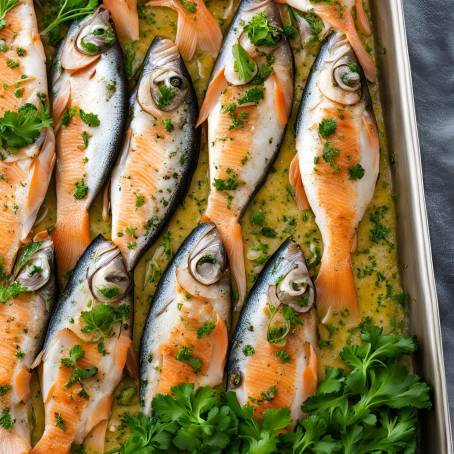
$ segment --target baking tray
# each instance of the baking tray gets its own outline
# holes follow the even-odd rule
[[[421,162],[410,67],[403,10],[403,0],[371,0],[371,11],[374,20],[377,48],[377,61],[380,74],[381,98],[389,144],[389,149],[395,153],[396,159],[393,171],[394,184],[398,195],[397,203],[399,256],[403,288],[411,295],[409,313],[410,332],[418,337],[420,348],[415,357],[415,371],[432,385],[434,407],[430,412],[422,412],[420,423],[420,452],[426,454],[453,454],[452,437],[444,366],[438,305],[433,268],[424,192]]]

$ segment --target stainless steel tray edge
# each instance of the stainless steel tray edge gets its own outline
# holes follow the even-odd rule
[[[403,9],[403,0],[371,0],[371,7],[376,29],[378,46],[377,57],[380,74],[381,94],[390,150],[394,151],[397,160],[394,171],[394,183],[398,197],[397,207],[399,246],[399,255],[403,285],[411,297],[410,318],[410,331],[418,337],[420,344],[420,350],[415,359],[415,370],[433,386],[434,409],[423,413],[421,420],[421,452],[425,454],[452,454],[453,450],[448,397],[447,393],[438,304],[435,282],[424,193],[423,178],[410,66]]]

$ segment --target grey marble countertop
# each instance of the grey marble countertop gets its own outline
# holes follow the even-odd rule
[[[444,348],[444,355],[450,401],[451,421],[454,422],[454,0],[403,0],[404,5],[408,43],[412,68],[412,74],[422,158],[427,209],[429,219],[432,250],[439,302]]]

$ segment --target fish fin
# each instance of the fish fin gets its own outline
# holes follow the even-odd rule
[[[178,12],[178,21],[175,42],[182,56],[186,60],[192,60],[197,48],[210,53],[216,56],[221,46],[223,36],[219,24],[212,14],[205,5],[204,0],[197,0],[188,3],[194,5],[194,11],[190,11],[183,6],[178,0],[150,0],[146,6],[159,6],[172,8]]]
[[[116,349],[114,356],[114,363],[117,368],[122,371],[126,365],[129,352],[131,345],[131,338],[123,330],[118,339]]]
[[[376,78],[376,67],[373,58],[367,51],[359,36],[353,19],[351,7],[346,7],[341,14],[336,6],[327,5],[323,5],[314,5],[314,12],[324,20],[332,25],[336,29],[346,34],[348,40],[354,51],[359,62],[362,67],[366,77],[370,82],[374,82]]]
[[[310,208],[309,204],[302,181],[299,164],[298,154],[296,154],[292,160],[289,169],[289,180],[290,184],[295,191],[295,196],[296,202],[298,209],[302,210],[306,210]]]
[[[320,270],[315,283],[317,291],[317,307],[320,318],[323,324],[327,324],[331,322],[334,315],[347,309],[348,315],[346,318],[353,324],[357,323],[359,316],[355,283],[352,269],[350,253],[351,245],[350,244],[343,260],[337,256],[329,257],[329,251],[325,250],[322,259]]]
[[[99,453],[104,453],[105,442],[105,438],[106,434],[108,421],[104,420],[99,423],[99,424],[95,426],[86,438],[84,442],[84,447],[87,448],[88,452]]]
[[[291,98],[293,91],[293,82],[288,74],[288,70],[281,67],[276,67],[273,72],[272,79],[274,83],[274,101],[277,119],[281,127],[284,128],[287,124],[291,108],[292,99]]]
[[[233,218],[226,222],[218,221],[205,215],[204,220],[210,221],[215,223],[223,241],[229,261],[230,268],[236,287],[238,294],[238,298],[235,304],[234,310],[238,312],[241,310],[246,296],[246,276],[244,256],[244,247],[241,226],[235,218]]]
[[[306,364],[303,374],[304,392],[306,397],[313,395],[317,391],[318,377],[318,360],[317,355],[311,343],[307,342],[304,347],[305,350]]]
[[[26,454],[30,452],[31,446],[30,441],[24,437],[14,432],[0,428],[0,454]]]
[[[52,105],[52,113],[55,132],[56,130],[57,132],[61,125],[60,122],[64,113],[68,106],[70,101],[71,95],[71,85],[68,79],[64,81],[63,85],[58,92],[57,96],[54,97]]]
[[[111,180],[109,180],[105,186],[104,189],[103,193],[102,214],[102,218],[104,222],[108,222],[110,218],[110,192]]]
[[[133,380],[137,381],[139,377],[139,374],[137,358],[133,347],[132,343],[131,343],[128,349],[127,357],[126,362],[126,368],[129,375]]]
[[[369,19],[365,11],[362,0],[355,0],[356,17],[358,26],[361,32],[367,36],[371,36],[371,28],[370,24]]]
[[[139,40],[139,20],[137,8],[137,0],[103,0],[104,6],[109,10],[117,32],[120,38],[124,40],[135,41]]]
[[[218,99],[222,92],[227,86],[227,82],[224,73],[224,67],[217,72],[211,81],[207,89],[204,100],[201,107],[197,123],[197,127],[204,123],[218,100]]]
[[[207,379],[211,381],[207,383],[207,385],[214,383],[222,383],[224,372],[229,342],[227,326],[223,319],[218,314],[215,328],[211,334],[211,341],[213,346],[212,355],[209,368],[206,374]],[[201,385],[206,384],[202,382]]]
[[[71,74],[75,74],[75,73],[83,70],[97,62],[101,58],[101,54],[95,55],[89,55],[81,54],[76,48],[76,37],[71,37],[65,44],[62,52],[60,61],[62,67]]]
[[[36,357],[33,362],[31,366],[31,369],[34,369],[40,366],[41,363],[45,352],[44,350],[41,350]]]
[[[14,390],[18,397],[20,401],[27,401],[30,395],[30,385],[31,373],[27,368],[23,367],[15,374],[14,381]]]
[[[200,50],[211,53],[215,58],[218,54],[222,44],[223,36],[221,29],[217,20],[216,19],[206,6],[204,0],[195,0],[196,6],[196,24],[197,42]]]
[[[22,228],[21,241],[25,241],[33,226],[40,208],[45,198],[56,160],[55,145],[55,137],[52,129],[48,128],[46,132],[46,137],[42,148],[38,156],[34,159],[31,171],[31,178],[29,186],[29,191],[25,206],[25,219]]]
[[[96,407],[92,409],[90,414],[87,420],[85,428],[88,433],[92,433],[92,431],[96,430],[99,424],[103,423],[108,421],[112,407],[112,395],[106,395],[97,403]],[[95,434],[96,436],[105,435],[105,430],[104,432]],[[94,440],[95,442],[99,444],[99,440]],[[103,452],[103,450],[100,451]]]
[[[90,236],[89,219],[89,214],[86,208],[81,204],[74,204],[75,212],[73,211],[71,215],[65,216],[57,216],[57,221],[56,226],[52,234],[52,238],[54,242],[58,271],[60,276],[64,276],[65,274],[73,269],[82,254],[91,242]]]

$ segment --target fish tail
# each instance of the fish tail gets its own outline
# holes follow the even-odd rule
[[[75,210],[62,216],[57,213],[57,221],[55,229],[52,234],[52,238],[55,246],[56,258],[59,276],[63,276],[74,268],[78,260],[90,243],[89,214],[85,206],[81,205],[73,204],[72,208]]]
[[[0,428],[0,454],[28,454],[31,448],[30,440],[25,437],[18,434],[14,432]]]
[[[104,453],[105,449],[105,439],[108,421],[104,420],[99,423],[95,426],[87,437],[84,444],[85,448],[87,448],[88,452]]]
[[[186,60],[192,59],[196,51],[197,47],[201,50],[217,55],[222,43],[222,32],[217,21],[207,8],[203,0],[186,1],[183,3],[178,0],[150,0],[146,5],[151,6],[170,7],[178,12],[178,20],[176,37],[175,42],[183,58]]]
[[[137,41],[139,38],[139,20],[137,8],[137,0],[103,0],[103,4],[110,12],[115,25],[116,30],[120,37],[132,41]]]
[[[347,310],[346,318],[353,324],[357,322],[359,314],[355,284],[351,262],[349,247],[342,258],[339,254],[330,254],[330,250],[325,250],[322,259],[320,270],[315,283],[317,292],[317,307],[320,318],[324,324],[328,324],[335,313],[340,313]]]
[[[206,214],[203,219],[208,222],[213,222],[216,226],[222,238],[229,262],[230,269],[236,286],[237,294],[237,300],[235,304],[235,311],[239,311],[243,305],[246,295],[246,276],[244,254],[244,249],[241,226],[236,218],[224,219],[216,219],[208,214]]]

